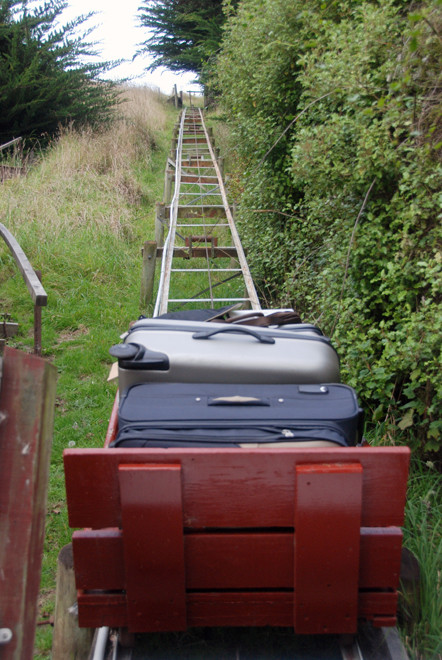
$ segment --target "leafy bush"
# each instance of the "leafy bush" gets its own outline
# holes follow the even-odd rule
[[[272,0],[243,0],[236,16],[230,18],[218,64],[217,83],[225,109],[230,114],[238,157],[243,164],[239,213],[250,262],[264,297],[274,304],[293,304],[308,321],[320,323],[340,350],[343,378],[357,389],[374,423],[383,427],[383,443],[407,442],[418,454],[441,450],[441,424],[436,415],[441,403],[440,367],[441,345],[437,330],[442,324],[440,303],[441,277],[440,183],[441,167],[440,0],[429,0],[418,6],[386,0],[375,2],[346,1],[330,3]]]

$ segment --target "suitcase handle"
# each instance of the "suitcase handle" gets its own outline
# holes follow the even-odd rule
[[[249,335],[257,339],[259,342],[267,344],[274,344],[275,340],[273,337],[266,335],[261,334],[258,332],[250,328],[242,326],[236,326],[234,327],[229,327],[206,331],[197,332],[192,335],[193,339],[208,339],[219,333],[236,333]]]
[[[136,343],[129,342],[112,346],[108,351],[113,357],[117,357],[119,368],[135,370],[147,370],[168,371],[170,367],[169,363],[169,359],[166,354],[149,350],[143,346]]]

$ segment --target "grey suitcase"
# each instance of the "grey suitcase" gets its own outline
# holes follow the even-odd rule
[[[138,382],[167,382],[277,384],[310,384],[339,382],[339,359],[329,340],[314,325],[298,324],[281,329],[240,326],[215,323],[153,319],[144,319],[135,323],[125,337],[124,343],[111,347],[111,355],[118,358],[120,393]]]

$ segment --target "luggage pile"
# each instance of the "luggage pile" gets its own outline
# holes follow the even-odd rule
[[[157,447],[166,448],[189,447],[275,448],[328,446],[341,447],[354,446],[362,441],[363,416],[353,388],[340,383],[339,359],[330,341],[315,325],[301,323],[295,312],[237,312],[230,309],[217,310],[196,310],[187,314],[169,314],[165,317],[143,318],[134,323],[121,344],[113,346],[110,351],[118,360],[120,398],[118,434],[111,447]]]

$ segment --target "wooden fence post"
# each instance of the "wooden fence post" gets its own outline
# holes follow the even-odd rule
[[[59,554],[57,564],[56,597],[56,604],[54,620],[54,630],[52,650],[52,660],[81,660],[89,657],[94,633],[94,628],[79,628],[76,607],[77,597],[73,561],[72,544],[70,543],[62,548]]]
[[[145,241],[143,248],[143,256],[142,273],[141,290],[140,303],[142,307],[144,307],[151,302],[153,293],[154,282],[156,262],[156,257],[157,245],[156,241]]]
[[[174,172],[170,171],[166,171],[164,189],[164,200],[163,198],[164,203],[168,204],[171,200],[172,194],[172,183],[174,180],[175,176]]]
[[[156,205],[155,233],[155,240],[158,247],[162,247],[164,244],[164,235],[166,218],[165,213],[165,204],[157,202]]]

